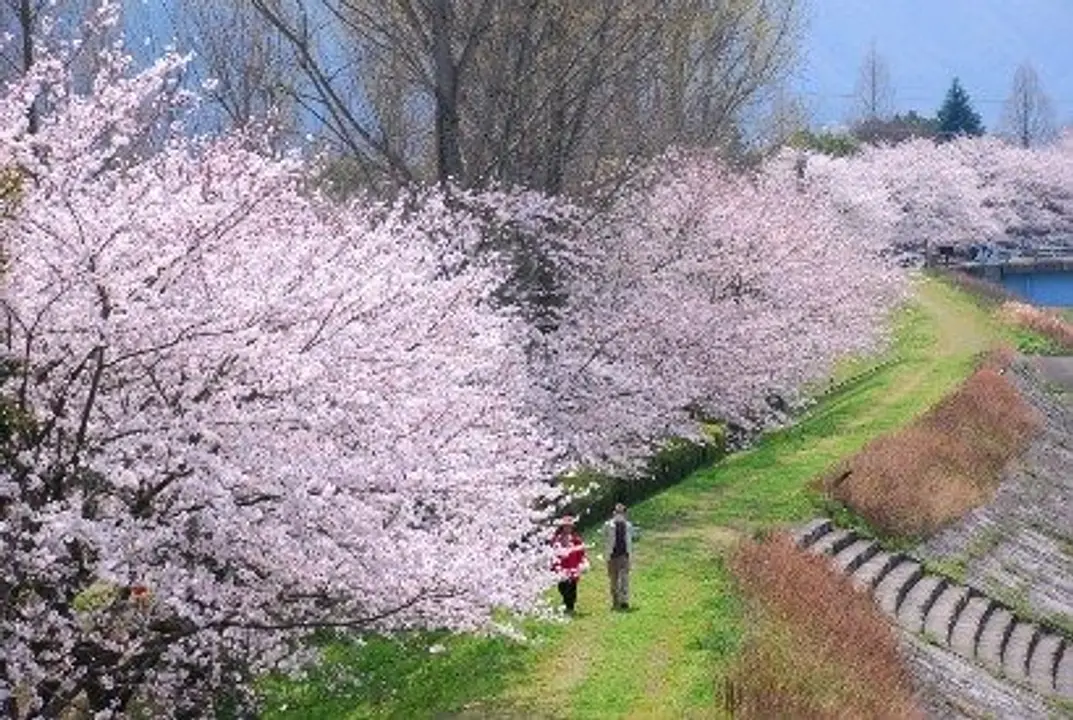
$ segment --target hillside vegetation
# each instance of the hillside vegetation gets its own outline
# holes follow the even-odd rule
[[[867,594],[856,592],[849,577],[837,573],[827,557],[801,552],[789,537],[780,535],[761,543],[745,542],[733,557],[732,567],[750,611],[741,654],[728,685],[727,709],[742,718],[770,718],[857,717],[903,719],[923,717],[913,698],[913,683],[900,654],[897,635]]]

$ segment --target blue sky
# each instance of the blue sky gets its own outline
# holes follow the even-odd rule
[[[925,115],[935,115],[954,76],[959,77],[988,129],[997,129],[1014,71],[1021,62],[1032,61],[1055,108],[1059,125],[1073,125],[1073,0],[806,0],[808,20],[803,38],[801,63],[790,86],[802,97],[817,127],[845,124],[851,113],[853,92],[861,63],[873,42],[890,69],[896,111],[916,110]],[[167,36],[162,16],[163,0],[124,0],[134,17],[133,35],[154,34],[156,49]]]
[[[1073,124],[1073,0],[811,0],[801,63],[792,87],[801,94],[817,125],[836,125],[844,122],[851,112],[853,91],[862,61],[872,42],[890,70],[896,111],[903,112],[912,109],[929,116],[935,114],[954,75],[960,78],[989,131],[997,127],[1016,67],[1025,60],[1033,63],[1052,102],[1060,124]]]

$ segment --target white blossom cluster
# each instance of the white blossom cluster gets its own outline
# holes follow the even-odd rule
[[[587,462],[616,461],[650,451],[654,441],[671,436],[696,437],[698,417],[730,421],[752,430],[784,420],[807,383],[825,378],[836,358],[874,348],[883,338],[884,319],[904,291],[904,275],[879,258],[883,245],[846,224],[828,196],[799,185],[774,166],[749,177],[732,171],[710,155],[678,152],[667,155],[618,202],[605,219],[572,240],[579,272],[572,276],[562,328],[542,346],[548,386],[556,402],[548,408],[551,425],[560,429],[576,456]]]
[[[963,248],[972,245],[1004,245],[1014,248],[1049,243],[1053,237],[1073,242],[1073,134],[1066,133],[1054,143],[1027,149],[994,137],[963,138],[944,144],[921,138],[891,146],[865,147],[859,155],[838,159],[815,154],[807,158],[807,185],[827,194],[841,211],[846,223],[861,233],[871,234],[892,247],[915,252],[919,257],[943,244]],[[787,155],[783,163],[794,161]]]
[[[48,62],[0,98],[0,167],[3,173],[3,400],[7,434],[0,483],[0,692],[30,700],[21,710],[52,718],[75,701],[104,714],[124,711],[134,702],[196,714],[217,691],[294,655],[296,639],[315,627],[479,627],[498,609],[531,610],[546,582],[548,556],[538,533],[557,451],[525,407],[527,366],[519,320],[491,302],[498,279],[491,263],[459,265],[460,253],[479,244],[482,223],[435,192],[389,205],[357,201],[341,206],[320,198],[299,158],[269,154],[249,135],[194,139],[169,131],[165,120],[181,98],[170,91],[182,59],[173,56],[134,76],[119,62],[103,70],[92,95],[68,94],[60,64]],[[485,203],[525,219],[526,196],[491,196]],[[38,133],[26,132],[32,98],[48,97]]]

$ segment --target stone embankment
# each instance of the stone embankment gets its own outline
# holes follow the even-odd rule
[[[1073,701],[1073,639],[1059,629],[1018,616],[1008,607],[977,589],[928,572],[920,562],[902,553],[885,552],[875,541],[859,536],[851,530],[837,529],[829,519],[817,519],[798,532],[794,540],[810,552],[829,556],[834,566],[850,577],[856,586],[871,593],[882,612],[907,632],[918,635],[986,668],[998,676],[1033,689],[1041,695],[1063,701]]]

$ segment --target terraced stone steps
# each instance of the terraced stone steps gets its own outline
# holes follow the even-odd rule
[[[970,592],[968,588],[961,586],[948,584],[929,609],[926,616],[923,631],[925,635],[932,638],[942,645],[949,647],[950,643],[950,636],[956,620],[970,598]]]
[[[898,609],[897,618],[898,624],[908,631],[919,634],[923,631],[928,613],[933,604],[946,587],[948,581],[944,578],[925,575],[919,579],[913,587],[907,592]]]
[[[1011,612],[1004,608],[992,606],[989,615],[981,621],[976,642],[976,653],[979,658],[994,671],[1002,671],[1002,660],[1004,653],[1004,648],[1008,647],[1010,636],[1015,626],[1016,620]]]
[[[986,627],[987,621],[995,608],[995,603],[989,598],[974,593],[954,621],[950,634],[949,647],[958,654],[969,659],[977,657],[986,664],[992,661],[998,661],[998,666],[1001,667],[1001,644],[997,651],[999,655],[995,658],[987,655],[978,656],[976,651],[982,630]]]
[[[925,635],[938,644],[999,674],[1019,683],[1029,685],[1042,693],[1073,701],[1073,639],[1017,616],[1008,608],[970,587],[955,584],[940,576],[927,574],[919,562],[903,554],[883,551],[877,543],[850,530],[838,529],[829,519],[821,518],[813,521],[794,534],[795,543],[810,552],[831,557],[831,563],[860,589],[869,591],[883,613],[908,632]]]

